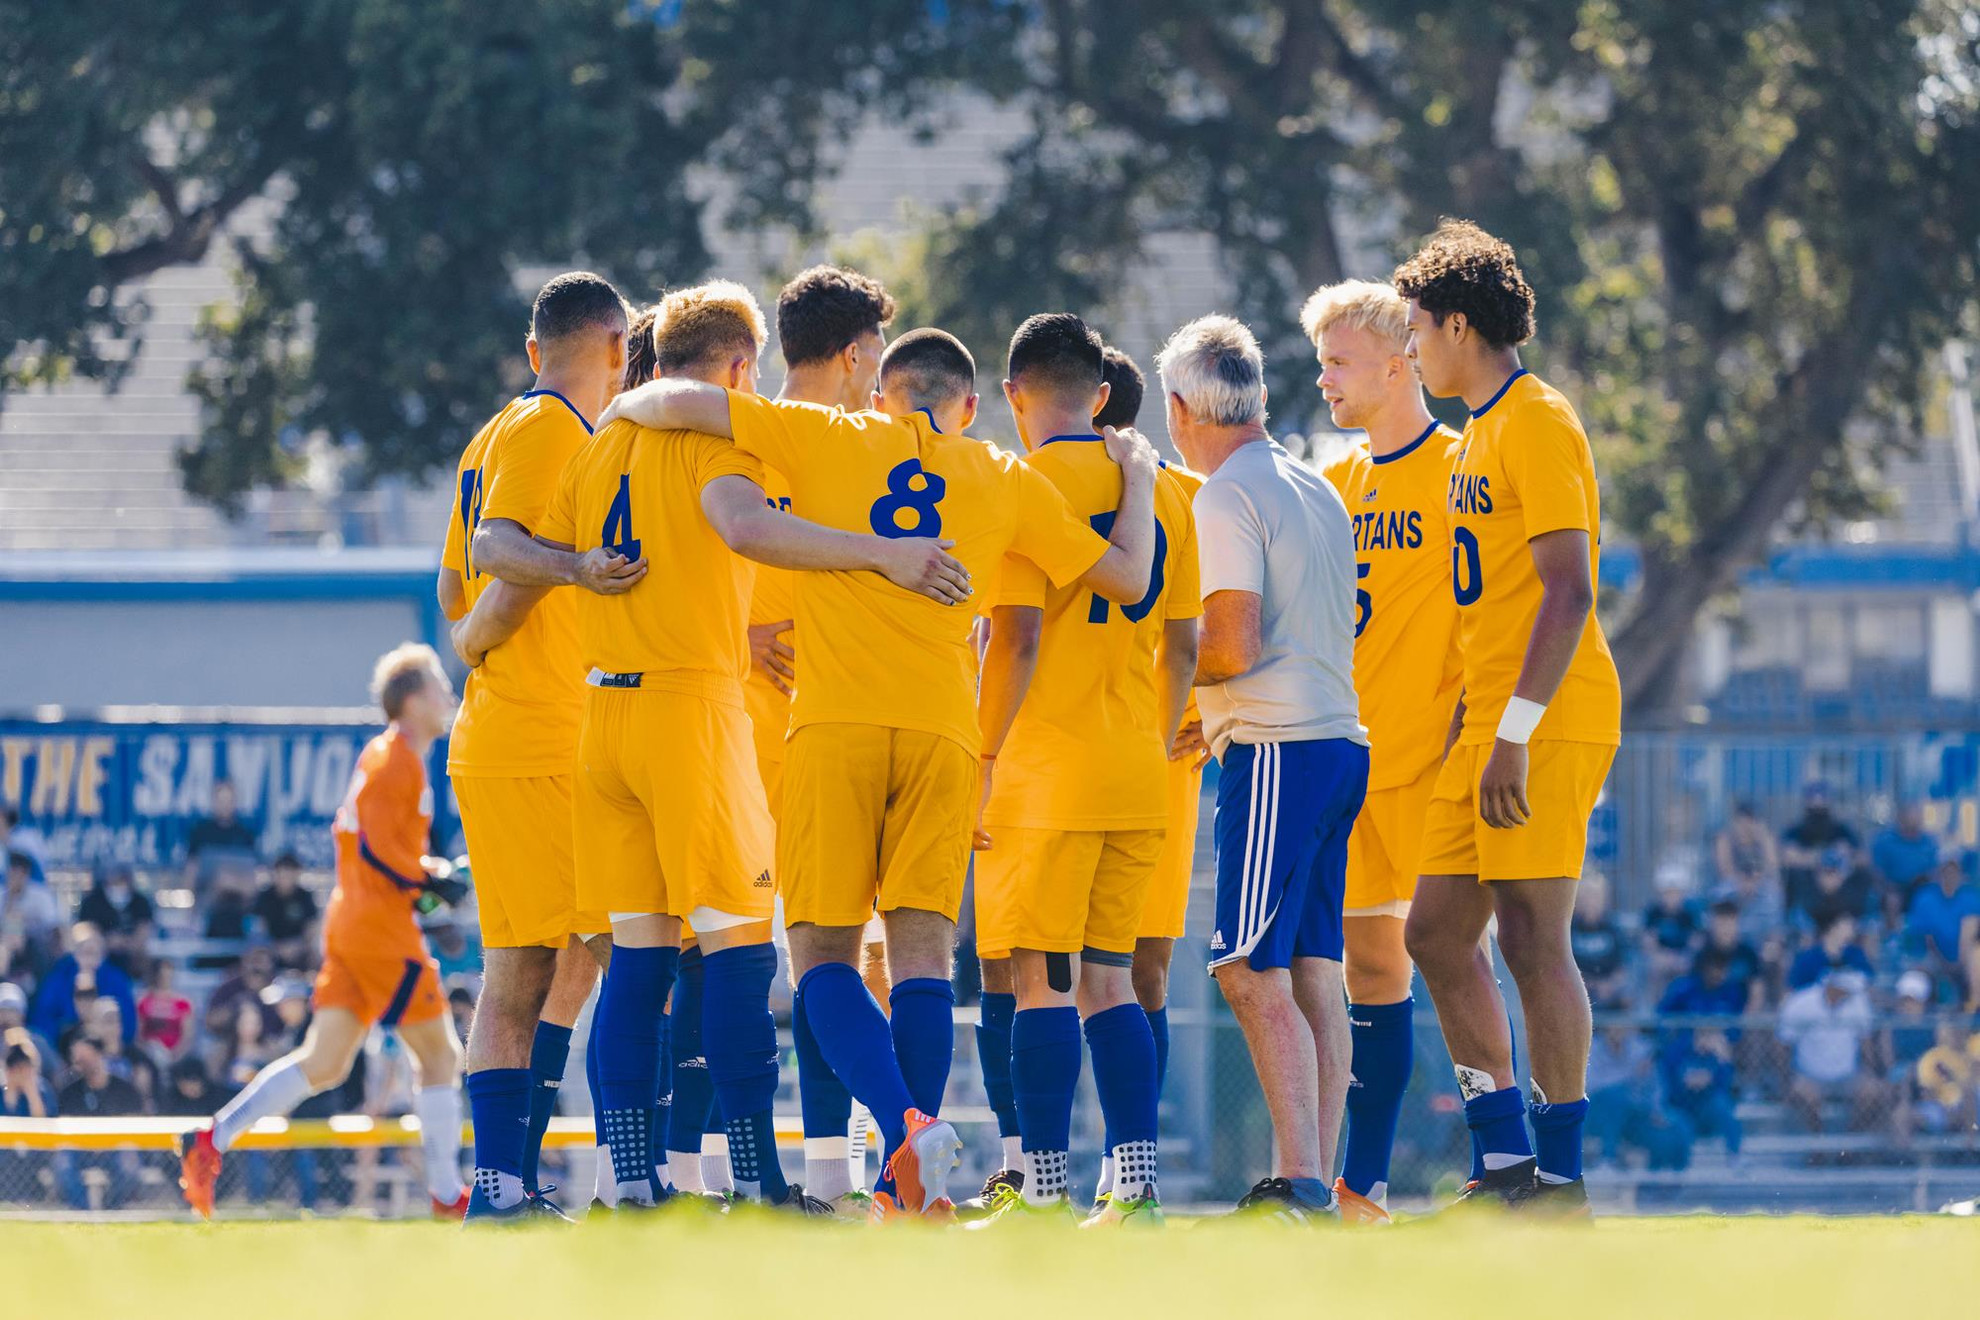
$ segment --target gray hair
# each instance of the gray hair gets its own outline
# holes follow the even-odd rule
[[[1262,351],[1252,331],[1233,317],[1216,313],[1185,324],[1170,337],[1156,359],[1165,391],[1180,397],[1193,414],[1211,425],[1234,426],[1263,423],[1266,417]]]

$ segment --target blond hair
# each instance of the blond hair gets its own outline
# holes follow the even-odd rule
[[[760,353],[767,339],[766,325],[761,308],[753,294],[741,284],[727,280],[717,280],[666,294],[658,305],[652,330],[655,376],[665,376],[704,367],[718,354]]]
[[[406,642],[383,655],[375,664],[370,687],[371,696],[380,706],[388,721],[398,719],[406,700],[428,683],[444,681],[444,670],[435,649],[425,644]]]
[[[1321,287],[1312,294],[1301,309],[1300,322],[1307,337],[1317,345],[1327,331],[1343,327],[1367,331],[1390,341],[1400,350],[1407,339],[1407,302],[1391,284],[1352,280]]]

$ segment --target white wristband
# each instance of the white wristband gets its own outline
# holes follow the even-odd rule
[[[1522,745],[1527,744],[1546,712],[1547,707],[1540,703],[1514,696],[1508,700],[1495,736],[1501,740]]]

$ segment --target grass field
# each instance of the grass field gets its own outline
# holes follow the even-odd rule
[[[927,1314],[1268,1316],[1298,1315],[1616,1320],[1677,1316],[1790,1317],[1969,1316],[1980,1296],[1980,1221],[1936,1219],[1608,1219],[1591,1228],[1498,1225],[1426,1226],[1360,1233],[1197,1221],[1154,1232],[1100,1236],[1033,1224],[995,1233],[861,1230],[803,1223],[675,1218],[589,1227],[469,1233],[443,1225],[351,1222],[0,1226],[0,1289],[12,1314],[42,1317],[280,1317],[291,1320],[518,1315],[577,1317],[668,1314],[904,1317]]]

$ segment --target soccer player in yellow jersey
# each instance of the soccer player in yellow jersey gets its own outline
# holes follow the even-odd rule
[[[1094,1210],[1088,1224],[1160,1219],[1156,1188],[1158,1087],[1153,1033],[1133,991],[1131,969],[1142,913],[1162,850],[1167,817],[1167,757],[1195,672],[1199,566],[1189,496],[1177,480],[1162,473],[1155,489],[1156,534],[1150,585],[1138,602],[1117,606],[1074,583],[1053,587],[1035,564],[1013,557],[1000,572],[981,684],[982,758],[987,789],[976,878],[976,934],[980,957],[1010,959],[1016,994],[1010,1072],[1016,1095],[1024,1166],[1022,1187],[992,1194],[991,1220],[1031,1211],[1067,1213],[1070,1128],[1084,1026],[1116,1171],[1111,1198]],[[1070,312],[1029,317],[1013,335],[1004,390],[1030,461],[1099,531],[1110,528],[1123,482],[1091,421],[1106,398],[1101,337]]]
[[[1372,747],[1368,793],[1350,839],[1343,928],[1352,1056],[1343,1163],[1334,1191],[1347,1222],[1387,1222],[1386,1197],[1390,1158],[1413,1057],[1412,971],[1402,933],[1415,887],[1424,815],[1441,763],[1459,679],[1454,639],[1457,609],[1450,592],[1450,541],[1443,506],[1458,436],[1429,415],[1420,382],[1406,356],[1407,305],[1391,285],[1352,280],[1319,289],[1303,307],[1302,323],[1322,367],[1318,382],[1336,427],[1364,432],[1367,440],[1325,471],[1346,503],[1355,534],[1357,586],[1354,681]]]
[[[602,547],[664,569],[627,594],[578,600],[581,650],[590,667],[574,797],[580,904],[611,912],[615,951],[599,1006],[599,1071],[619,1208],[650,1206],[664,1195],[655,1173],[652,1116],[664,1044],[664,1004],[676,974],[682,919],[690,919],[703,951],[702,1040],[726,1124],[738,1190],[751,1199],[827,1212],[784,1181],[777,1160],[770,1107],[777,1083],[777,1046],[767,998],[777,959],[770,941],[772,832],[741,696],[748,664],[745,617],[754,568],[744,554],[789,568],[881,572],[898,585],[950,604],[968,599],[967,577],[939,542],[836,531],[778,512],[765,501],[758,462],[731,444],[692,431],[653,432],[619,421],[602,429],[570,460],[537,528],[537,540],[570,561]],[[752,394],[765,326],[754,298],[738,284],[719,282],[676,292],[663,299],[651,332],[655,371]]]
[[[566,989],[555,1012],[574,1014],[596,975],[585,954],[571,949],[572,936],[591,935],[603,949],[606,916],[577,909],[571,847],[570,796],[584,673],[577,642],[573,585],[595,592],[626,591],[638,583],[646,567],[602,550],[554,576],[533,560],[531,535],[567,459],[589,436],[590,422],[616,388],[624,367],[628,319],[624,302],[608,281],[588,272],[571,272],[547,282],[534,301],[527,351],[537,377],[533,388],[504,407],[469,443],[460,461],[439,579],[441,607],[452,619],[464,616],[496,581],[543,590],[507,643],[470,674],[449,751],[449,769],[474,865],[485,956],[485,982],[468,1045],[469,1096],[478,1129],[476,1187],[501,1214],[555,1211],[531,1192],[532,1150],[550,1110],[555,1095],[543,1083],[563,1068],[535,1027],[558,985]],[[568,1043],[568,1022],[554,1023]]]
[[[819,265],[798,273],[780,292],[775,311],[777,336],[788,370],[776,397],[857,412],[869,405],[896,302],[878,281],[843,266]],[[756,738],[757,756],[773,818],[779,816],[792,686],[797,682],[794,581],[790,573],[762,566],[751,601],[750,632],[753,666],[745,691]],[[848,1137],[853,1098],[822,1058],[806,1019],[795,1013],[793,1024],[805,1153],[805,1186],[810,1193],[839,1205],[848,1214],[864,1214],[864,1115]],[[877,916],[867,924],[862,962],[866,983],[877,999],[889,996],[883,933]],[[790,491],[781,473],[765,468],[765,490],[779,508],[790,509]]]
[[[1517,348],[1534,333],[1534,298],[1509,247],[1466,221],[1446,221],[1394,277],[1409,306],[1410,352],[1431,395],[1462,398],[1471,412],[1446,490],[1464,686],[1452,746],[1435,786],[1425,824],[1418,889],[1406,925],[1406,943],[1432,994],[1465,1099],[1467,1121],[1482,1149],[1484,1176],[1467,1190],[1467,1199],[1586,1213],[1580,1154],[1591,1009],[1569,945],[1570,920],[1586,847],[1587,824],[1620,740],[1620,691],[1616,668],[1594,610],[1599,565],[1601,502],[1588,439],[1570,403],[1522,367]],[[1502,954],[1519,987],[1531,1062],[1532,1106],[1526,1111],[1514,1074],[1506,1009],[1479,941],[1495,915]]]
[[[932,1117],[945,1087],[953,1047],[951,955],[978,791],[975,654],[969,642],[973,617],[854,573],[810,573],[797,580],[796,626],[804,645],[803,674],[794,703],[777,852],[798,1000],[827,1062],[874,1116],[886,1139],[891,1180],[875,1194],[875,1215],[947,1213],[946,1181],[957,1160],[954,1131]],[[919,330],[899,339],[886,351],[873,412],[849,413],[675,380],[662,380],[617,399],[608,415],[735,438],[738,448],[782,472],[791,485],[794,512],[828,526],[895,537],[944,537],[975,578],[987,575],[1009,551],[1024,555],[1061,585],[1080,579],[1112,600],[1138,602],[1147,589],[1153,541],[1154,453],[1136,437],[1111,438],[1128,474],[1111,539],[1097,535],[1048,481],[999,449],[961,434],[975,415],[974,364],[958,341],[941,331]],[[895,986],[891,1027],[855,969],[861,931],[876,903],[886,922],[888,960]]]

